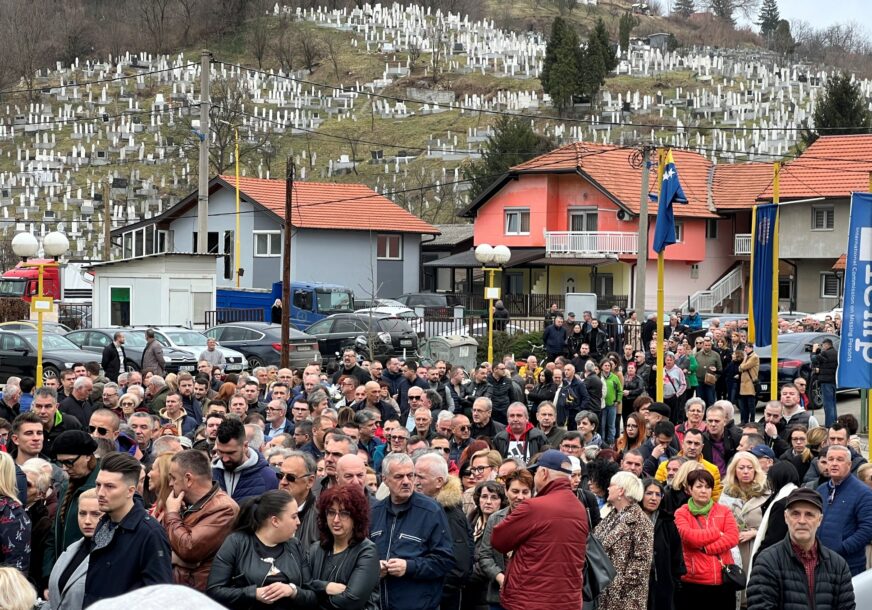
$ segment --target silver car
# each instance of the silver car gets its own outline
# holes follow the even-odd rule
[[[207,349],[207,337],[200,332],[182,327],[151,327],[155,333],[155,338],[164,346],[190,353],[196,361],[202,352]],[[218,345],[225,359],[225,372],[240,372],[248,368],[248,362],[244,355],[237,351]],[[130,332],[145,333],[145,328],[140,328]],[[190,370],[196,370],[196,366]]]

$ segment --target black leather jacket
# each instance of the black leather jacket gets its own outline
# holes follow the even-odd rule
[[[274,564],[262,561],[257,552],[254,534],[243,532],[234,532],[225,540],[214,559],[207,586],[207,595],[232,610],[266,609],[317,608],[317,600],[315,592],[305,587],[310,580],[310,570],[299,541],[293,538],[283,544],[284,550],[275,560]],[[270,606],[256,601],[256,589],[261,587],[267,577],[271,564],[287,577],[289,581],[298,587],[296,596],[292,598],[283,598]]]
[[[322,574],[323,568],[328,552],[317,542],[311,545],[308,556],[312,577],[309,586],[317,596],[320,608],[346,610],[379,610],[379,575],[380,563],[377,548],[371,540],[366,539],[346,550],[347,554],[333,574],[327,575]],[[326,587],[329,582],[338,582],[346,585],[346,590],[338,595],[327,595]]]

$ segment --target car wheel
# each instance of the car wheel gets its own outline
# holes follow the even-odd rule
[[[264,363],[260,358],[256,357],[247,357],[248,362],[249,370],[253,370],[254,368],[263,367]]]
[[[43,380],[51,378],[59,378],[59,369],[52,365],[43,365]]]
[[[140,367],[135,364],[131,363],[127,363],[126,368],[127,373],[134,372],[140,372]]]
[[[814,378],[810,383],[809,396],[810,402],[811,400],[812,409],[816,409],[823,408],[823,397],[820,383]]]

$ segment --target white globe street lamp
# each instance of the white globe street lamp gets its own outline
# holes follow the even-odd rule
[[[488,285],[485,289],[485,298],[488,302],[488,360],[493,366],[493,316],[494,310],[493,301],[500,298],[500,289],[494,286],[494,275],[496,271],[501,271],[503,266],[511,259],[511,251],[507,246],[503,245],[492,246],[484,243],[477,246],[474,252],[476,260],[483,265],[483,271],[489,275]]]

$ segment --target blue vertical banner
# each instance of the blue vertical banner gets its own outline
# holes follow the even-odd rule
[[[838,387],[872,388],[872,193],[852,193],[848,241],[846,257],[844,298],[837,378]]]
[[[752,271],[754,291],[751,313],[755,331],[754,344],[758,347],[763,347],[771,345],[772,317],[773,308],[777,308],[777,303],[772,302],[772,291],[773,273],[778,273],[774,261],[774,248],[778,218],[778,204],[757,205],[755,224],[753,234],[753,266]]]
[[[661,185],[655,228],[652,246],[653,250],[659,254],[669,245],[676,243],[676,237],[673,207],[673,201],[686,205],[687,201],[680,184],[671,149],[666,154]]]

